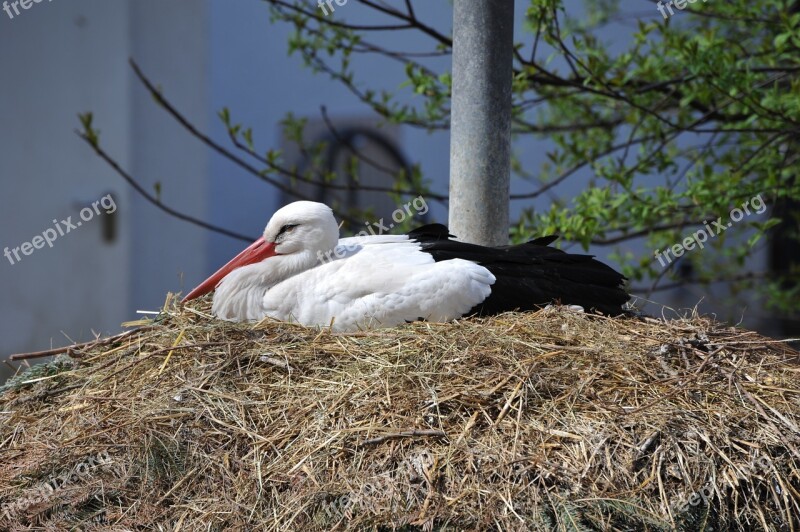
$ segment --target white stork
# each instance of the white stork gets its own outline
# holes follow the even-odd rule
[[[349,331],[363,328],[388,327],[416,320],[445,321],[472,314],[484,315],[513,310],[532,310],[556,301],[616,316],[622,312],[622,305],[630,298],[621,286],[625,278],[613,269],[588,255],[569,254],[548,246],[557,236],[544,237],[516,246],[486,247],[452,240],[446,227],[440,224],[429,224],[403,235],[377,235],[339,239],[338,225],[330,208],[322,203],[299,201],[283,207],[274,214],[261,237],[188,294],[183,301],[188,301],[215,290],[211,311],[219,318],[231,321],[259,320],[267,316],[310,326],[330,326],[337,331]]]

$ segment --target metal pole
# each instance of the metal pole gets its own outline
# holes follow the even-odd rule
[[[453,33],[453,76],[451,122],[449,223],[451,232],[460,240],[485,245],[503,245],[508,243],[509,211],[511,103],[514,12],[514,0],[454,0]]]

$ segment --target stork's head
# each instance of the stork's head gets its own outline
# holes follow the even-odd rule
[[[268,245],[274,246],[275,254],[284,255],[309,251],[316,257],[317,251],[327,252],[337,244],[339,235],[337,223],[330,208],[322,203],[307,201],[298,201],[287,205],[278,210],[269,221],[263,233],[263,241]]]
[[[319,252],[325,253],[334,248],[338,241],[338,226],[330,208],[322,203],[306,201],[299,201],[284,206],[273,215],[266,227],[262,236],[193,290],[182,301],[189,301],[214,290],[225,277],[235,269],[265,261],[271,257],[280,256],[291,256],[297,258],[296,264],[308,263],[306,267],[310,267],[314,262]]]

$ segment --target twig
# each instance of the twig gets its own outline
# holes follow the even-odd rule
[[[419,189],[400,189],[390,186],[374,186],[361,183],[352,183],[340,184],[322,181],[309,177],[298,171],[281,166],[268,158],[258,153],[250,146],[242,142],[234,131],[229,131],[229,138],[236,147],[262,164],[288,178],[328,190],[352,190],[380,192],[403,195],[423,195],[446,204],[449,196]],[[399,171],[387,167],[367,156],[335,128],[328,115],[325,106],[321,106],[321,113],[326,127],[335,140],[347,148],[358,158],[374,168],[393,177],[397,176]],[[413,170],[410,164],[402,153],[382,136],[368,129],[363,129],[356,132],[377,143],[390,154],[405,172],[408,177],[412,176]]]
[[[288,362],[283,360],[265,355],[263,355],[258,359],[261,361],[277,367],[283,369],[289,373],[293,373],[294,369]]]
[[[192,348],[200,348],[227,345],[231,342],[207,342],[195,344],[170,346],[149,353],[145,353],[144,356],[134,360],[122,368],[104,377],[100,382],[103,382],[119,374],[128,370],[134,366],[157,355],[177,350],[182,350]],[[134,354],[141,352],[141,348],[140,347]]]
[[[22,395],[11,402],[10,404],[16,407],[33,401],[42,401],[47,398],[62,393],[84,387],[86,383],[82,383],[66,386],[59,388],[46,390],[40,393]]]
[[[239,233],[222,228],[178,211],[162,203],[157,197],[150,193],[130,174],[100,146],[99,142],[93,141],[86,133],[76,130],[75,133],[86,142],[95,152],[104,161],[138,193],[149,202],[161,210],[174,217],[214,232],[236,239],[248,242],[254,240],[252,237],[246,236]]]
[[[265,181],[284,193],[302,200],[310,200],[314,199],[299,192],[289,185],[280,182],[267,176],[238,157],[195,127],[188,119],[173,106],[147,76],[145,76],[138,64],[132,58],[128,61],[136,76],[149,92],[154,99],[162,106],[164,110],[180,123],[183,127],[204,144],[243,169]]]
[[[79,344],[74,344],[58,348],[35,352],[12,354],[8,359],[12,361],[46,357],[68,352],[79,351],[88,347],[94,347],[117,341],[122,339],[137,332],[143,332],[153,327],[147,326],[123,332],[117,335],[101,339],[97,339]]]
[[[300,200],[313,201],[314,198],[300,191],[290,184],[282,182],[271,177],[241,158],[200,130],[170,102],[144,73],[136,62],[131,58],[129,63],[136,76],[165,111],[192,135],[208,147],[252,175],[283,192]],[[212,230],[240,239],[250,241],[247,237],[243,237],[226,230],[222,230],[202,221],[200,225]],[[287,177],[294,178],[301,177],[296,173],[271,163],[267,162],[268,166]],[[336,215],[352,224],[358,225],[360,221],[350,216],[345,212],[334,211]],[[188,217],[184,214],[181,218],[188,221]],[[235,141],[234,146],[238,141],[234,136],[230,136]],[[257,155],[248,150],[246,150],[252,155]],[[306,180],[305,176],[300,180]],[[241,149],[242,145],[236,146]]]
[[[495,426],[499,424],[504,418],[510,409],[513,402],[516,398],[521,388],[525,381],[524,379],[520,379],[520,381],[511,394],[507,400],[503,408],[495,420],[493,424]]]
[[[762,406],[762,402],[746,390],[743,384],[737,379],[736,370],[728,370],[717,364],[712,363],[712,366],[720,372],[728,376],[740,394],[750,402],[758,413],[771,427],[779,437],[784,445],[790,450],[795,457],[800,458],[800,453],[790,440],[786,438],[784,432],[778,429],[774,422],[772,417],[768,415]],[[795,432],[796,428],[784,417],[779,414],[773,409],[767,405],[772,411],[776,413],[780,420],[787,425],[791,432]]]
[[[391,439],[395,439],[413,437],[433,437],[446,438],[447,436],[445,432],[441,430],[427,429],[412,429],[404,431],[383,435],[378,437],[366,440],[360,444],[362,446],[378,444]]]

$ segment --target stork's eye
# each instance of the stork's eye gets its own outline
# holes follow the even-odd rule
[[[299,224],[287,224],[283,226],[282,226],[277,236],[280,236],[284,234],[292,232],[297,226]]]

